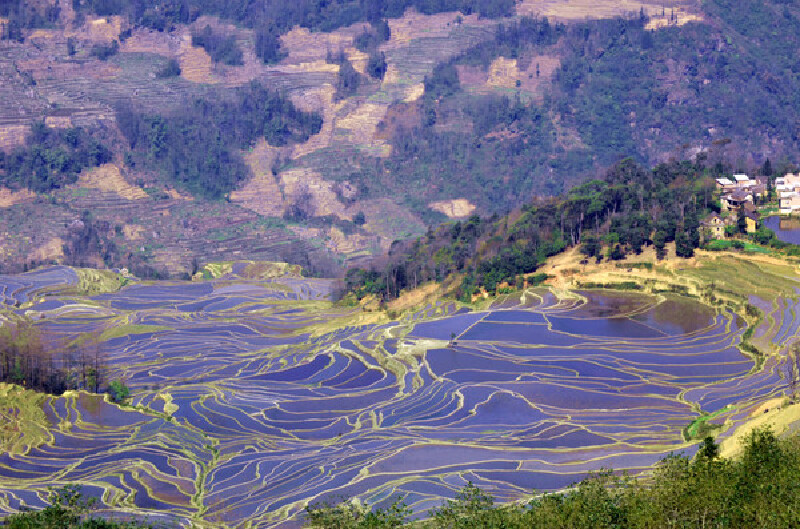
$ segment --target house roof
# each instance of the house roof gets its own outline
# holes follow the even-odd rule
[[[737,174],[733,175],[733,177],[737,182],[744,181],[746,181],[750,179],[746,174]]]
[[[734,184],[734,182],[727,178],[717,178],[716,181],[719,185],[725,186]]]
[[[732,193],[726,195],[725,199],[729,201],[738,201],[736,202],[746,201],[749,195],[747,192],[739,190]]]
[[[725,224],[725,220],[717,213],[712,213],[705,218],[701,221],[701,225],[709,227],[717,227]]]

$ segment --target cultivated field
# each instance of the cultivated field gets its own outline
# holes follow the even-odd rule
[[[615,266],[571,270],[567,259],[558,268],[555,286],[504,295],[471,308],[440,300],[405,312],[398,320],[329,303],[330,281],[299,278],[296,270],[249,262],[207,266],[193,282],[134,283],[115,292],[113,278],[58,267],[0,279],[9,316],[32,315],[49,343],[67,345],[83,332],[100,338],[111,378],[124,378],[132,390],[131,406],[118,407],[95,395],[73,393],[32,406],[29,399],[6,405],[18,422],[30,415],[31,447],[16,446],[0,465],[0,510],[14,511],[22,504],[42,505],[47,485],[78,482],[112,511],[150,511],[213,526],[276,526],[299,515],[306,502],[342,496],[380,505],[399,493],[419,512],[456,493],[470,480],[502,500],[518,499],[535,490],[559,489],[595,470],[610,467],[640,472],[674,450],[692,454],[698,438],[709,431],[735,441],[734,429],[768,407],[790,414],[787,351],[799,326],[793,264],[769,258],[700,255],[699,259],[646,267],[631,260]],[[93,277],[100,293],[85,299],[75,291],[92,292]],[[757,348],[746,353],[738,346],[746,342]]]

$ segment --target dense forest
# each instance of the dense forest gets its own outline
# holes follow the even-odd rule
[[[699,149],[715,144],[736,144],[736,151],[721,154],[740,171],[760,164],[768,157],[783,158],[800,148],[795,119],[800,97],[800,65],[795,54],[800,27],[800,14],[795,4],[750,1],[733,5],[723,0],[706,2],[708,13],[719,24],[695,23],[648,31],[646,12],[630,17],[563,24],[528,18],[498,25],[494,37],[437,66],[425,81],[425,96],[416,104],[402,104],[395,114],[404,116],[397,124],[383,123],[394,147],[391,158],[361,164],[361,169],[348,177],[376,196],[390,189],[393,195],[406,196],[406,203],[422,214],[429,201],[458,196],[469,197],[482,211],[501,214],[538,196],[554,196],[588,176],[628,156],[648,166],[692,148]],[[529,76],[537,76],[536,57],[557,55],[561,63],[548,83],[542,100],[532,100],[523,87],[498,91],[495,96],[476,93],[461,85],[458,69],[461,65],[486,68],[497,57],[516,59]]]
[[[714,196],[714,177],[724,170],[722,165],[707,166],[707,155],[699,155],[695,161],[672,162],[647,170],[629,158],[613,166],[602,179],[592,180],[570,190],[563,198],[537,202],[525,206],[508,216],[485,219],[475,216],[466,221],[445,224],[415,240],[395,243],[386,258],[376,261],[372,268],[355,268],[347,271],[346,289],[360,298],[372,293],[388,300],[398,296],[401,290],[414,287],[426,281],[442,281],[452,274],[463,273],[464,278],[456,294],[467,301],[482,288],[493,293],[499,283],[521,286],[524,274],[532,274],[549,257],[569,247],[579,246],[588,259],[620,259],[629,254],[639,254],[645,245],[654,245],[658,256],[664,256],[665,243],[675,241],[678,256],[689,257],[701,243],[700,221],[708,212],[719,209]]]
[[[7,155],[0,149],[0,185],[12,188],[24,187],[42,193],[74,183],[82,169],[98,166],[111,160],[111,151],[95,139],[83,128],[72,128],[63,130],[51,129],[41,122],[32,125],[32,131],[26,141],[26,146],[18,148]]]
[[[426,521],[411,521],[414,515],[399,497],[392,505],[373,509],[348,503],[333,505],[320,504],[309,507],[306,518],[306,527],[317,529],[381,529],[385,528],[456,529],[480,528],[491,529],[550,529],[554,528],[587,529],[720,528],[741,529],[764,528],[787,529],[797,526],[797,506],[800,502],[800,484],[797,479],[800,469],[800,440],[796,437],[780,440],[770,430],[754,430],[744,441],[743,455],[736,459],[720,458],[718,447],[710,437],[705,439],[694,459],[674,454],[659,463],[651,477],[631,479],[606,470],[562,492],[538,496],[527,502],[508,505],[495,505],[492,497],[470,484],[454,499],[431,511]]]
[[[126,158],[131,165],[163,175],[169,182],[198,196],[214,199],[221,198],[246,179],[249,173],[241,157],[241,150],[249,147],[260,138],[265,138],[271,145],[278,146],[304,141],[321,130],[322,118],[317,114],[300,111],[283,95],[255,82],[234,91],[232,97],[197,99],[167,115],[143,113],[129,106],[121,106],[117,111],[117,121],[131,148]]]

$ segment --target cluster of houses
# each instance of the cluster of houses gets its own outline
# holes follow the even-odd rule
[[[738,212],[743,209],[745,217],[747,233],[756,232],[760,222],[760,216],[755,205],[757,200],[767,196],[767,186],[766,177],[752,178],[745,174],[736,174],[729,178],[720,178],[716,180],[717,188],[720,192],[721,213],[735,213],[724,216],[717,214],[712,214],[701,223],[708,237],[715,239],[725,239],[725,227],[735,225],[738,220]],[[800,177],[798,177],[798,189],[800,192]],[[798,193],[798,204],[800,207],[800,193]]]
[[[777,177],[775,181],[775,191],[779,199],[779,213],[784,214],[792,214],[800,211],[800,174],[788,173],[781,177]]]

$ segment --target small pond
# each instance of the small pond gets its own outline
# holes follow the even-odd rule
[[[764,221],[764,225],[771,230],[774,231],[778,239],[784,242],[800,245],[800,218],[791,218],[775,216],[769,216]]]

